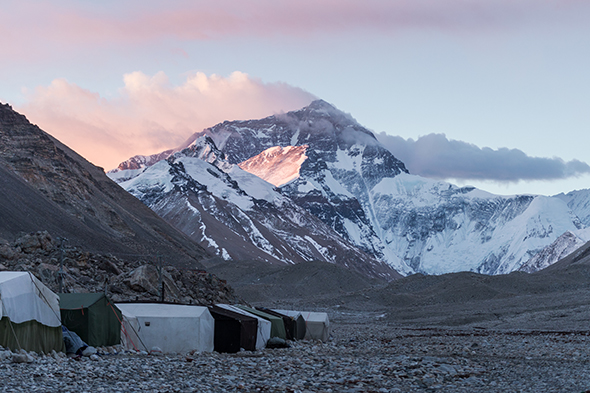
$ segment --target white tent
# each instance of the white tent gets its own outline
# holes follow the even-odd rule
[[[217,304],[219,307],[244,315],[255,318],[258,320],[257,336],[256,341],[256,349],[259,350],[265,348],[267,342],[271,336],[271,322],[265,319],[234,306],[225,304]]]
[[[297,317],[300,313],[306,321],[306,330],[305,339],[313,340],[318,339],[325,342],[328,341],[330,334],[330,325],[327,313],[321,312],[298,311],[286,310],[276,310],[274,311],[293,317]]]
[[[211,352],[214,348],[214,320],[209,311],[206,307],[183,305],[139,303],[119,303],[115,305],[121,310],[123,318],[121,337],[122,344],[128,349],[133,349],[150,351],[153,347],[157,347],[166,353],[184,353],[196,350],[203,352]]]
[[[40,352],[49,352],[53,349],[62,351],[63,345],[63,337],[61,331],[61,321],[58,295],[54,293],[29,272],[0,272],[0,345],[13,349],[22,349]]]

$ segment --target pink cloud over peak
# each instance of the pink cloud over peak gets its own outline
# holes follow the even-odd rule
[[[115,167],[122,161],[136,154],[150,154],[174,147],[185,141],[192,133],[226,120],[259,118],[302,107],[310,103],[315,97],[304,90],[281,83],[265,83],[240,72],[234,72],[228,78],[215,75],[208,76],[201,72],[191,73],[181,85],[174,86],[162,71],[150,77],[139,71],[124,75],[124,86],[117,97],[108,99],[62,79],[56,79],[48,86],[38,87],[27,95],[27,103],[16,108],[39,126],[92,162],[108,170]]]

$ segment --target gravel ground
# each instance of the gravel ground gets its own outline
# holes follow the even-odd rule
[[[332,337],[328,343],[302,341],[292,343],[291,348],[229,354],[207,353],[189,355],[185,354],[158,356],[123,353],[115,354],[104,352],[95,357],[78,360],[56,356],[39,356],[31,363],[14,363],[6,351],[0,353],[0,389],[5,392],[222,392],[227,391],[352,392],[585,392],[590,390],[590,332],[491,331],[484,329],[418,329],[400,328],[381,320],[377,314],[351,315],[331,313]]]

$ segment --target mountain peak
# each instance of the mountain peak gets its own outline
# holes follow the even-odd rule
[[[313,109],[317,109],[324,110],[326,109],[337,110],[337,108],[331,104],[321,99],[317,99],[319,100],[314,100],[309,106],[308,104],[308,108]]]

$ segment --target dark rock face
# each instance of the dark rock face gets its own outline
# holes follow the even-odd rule
[[[19,234],[46,230],[54,236],[68,238],[70,243],[93,252],[116,253],[126,260],[126,255],[163,255],[169,258],[171,264],[190,267],[200,267],[198,260],[208,256],[203,249],[164,221],[108,178],[102,169],[93,165],[28,121],[24,116],[17,113],[8,105],[0,105],[0,216],[0,236],[11,241]]]

